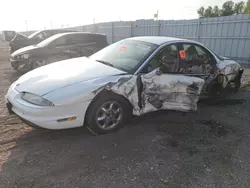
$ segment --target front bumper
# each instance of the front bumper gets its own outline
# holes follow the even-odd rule
[[[12,104],[6,99],[6,106],[10,115],[14,114],[18,116],[23,122],[32,127],[37,128],[42,128],[40,127],[37,125],[36,125],[33,123],[25,119],[24,119],[13,112],[12,108]]]
[[[15,70],[20,71],[28,71],[30,68],[30,63],[28,59],[23,59],[15,60],[11,58],[10,61],[11,65]]]
[[[83,126],[85,113],[90,102],[82,102],[75,104],[64,105],[58,106],[54,106],[44,107],[31,104],[21,99],[21,94],[13,88],[16,85],[12,85],[9,90],[6,96],[5,95],[6,100],[6,104],[8,109],[10,113],[14,113],[21,118],[24,122],[33,127],[39,127],[49,129],[64,129],[78,127]],[[58,122],[58,120],[67,118],[68,117],[73,117],[73,115],[76,119],[69,121],[64,121]]]
[[[237,72],[236,74],[229,75],[232,77],[229,77],[230,79],[227,84],[226,89],[225,87],[225,91],[229,94],[237,93],[239,90],[241,86],[241,80],[244,70],[243,68],[240,68]],[[234,75],[233,77],[231,76]]]
[[[243,74],[244,70],[243,68],[240,68],[238,72],[238,77],[240,80]]]

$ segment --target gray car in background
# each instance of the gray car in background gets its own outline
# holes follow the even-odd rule
[[[10,47],[10,53],[12,53],[17,50],[23,47],[40,43],[42,41],[56,34],[70,32],[76,32],[74,31],[62,29],[52,29],[50,30],[43,30],[37,31],[28,36],[28,37],[20,33],[15,33],[14,37],[12,39],[9,43]]]
[[[18,50],[11,54],[10,61],[13,68],[18,71],[25,72],[50,63],[62,60],[78,57],[84,56],[88,56],[105,47],[108,45],[106,35],[102,34],[91,33],[83,32],[71,32],[69,33],[65,33],[57,34],[51,37],[44,40],[38,44],[34,45],[27,46]]]

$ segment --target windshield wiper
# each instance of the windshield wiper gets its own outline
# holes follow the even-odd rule
[[[104,64],[109,66],[114,67],[114,65],[108,62],[100,60],[96,60],[96,61]]]

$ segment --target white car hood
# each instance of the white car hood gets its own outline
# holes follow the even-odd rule
[[[19,92],[27,92],[42,96],[50,92],[66,86],[74,84],[79,82],[86,81],[100,77],[114,75],[122,74],[127,73],[117,69],[84,57],[79,57],[81,58],[77,58],[61,61],[47,65],[29,72],[22,76],[17,80],[15,84],[16,84],[15,89]]]

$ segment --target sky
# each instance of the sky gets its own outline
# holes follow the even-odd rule
[[[159,19],[173,20],[182,19],[193,19],[198,18],[197,9],[204,5],[204,7],[217,5],[221,6],[226,0],[128,0],[124,1],[120,0],[38,0],[1,0],[0,23],[0,31],[5,30],[11,30],[20,31],[45,29],[91,24],[95,19],[95,23],[121,20],[124,21],[140,19],[153,19],[153,15],[159,10]],[[235,3],[241,0],[234,0]]]

